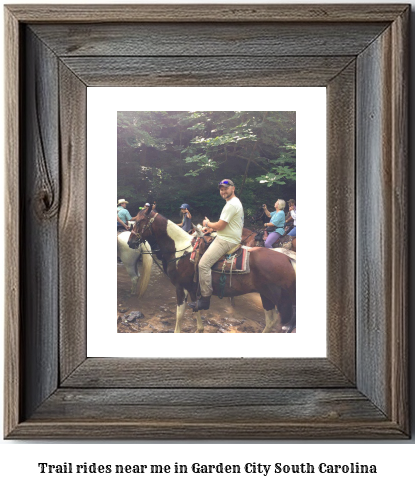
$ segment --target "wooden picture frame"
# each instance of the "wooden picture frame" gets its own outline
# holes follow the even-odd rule
[[[408,31],[409,5],[364,5],[35,5],[6,5],[6,183],[7,303],[6,308],[5,439],[57,438],[126,439],[406,439],[410,436],[408,397],[407,265]],[[86,282],[85,261],[86,87],[101,86],[327,86],[327,157],[327,232],[328,238],[327,359],[117,359],[86,357]]]

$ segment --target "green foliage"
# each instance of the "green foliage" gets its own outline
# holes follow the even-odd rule
[[[156,200],[160,210],[177,221],[178,209],[183,202],[189,203],[196,214],[208,213],[212,217],[217,213],[218,218],[224,203],[218,192],[217,183],[225,177],[231,178],[237,186],[237,195],[243,184],[242,199],[246,215],[257,210],[259,203],[273,203],[276,188],[280,198],[295,198],[295,157],[296,147],[295,112],[144,112],[118,112],[117,128],[118,148],[118,198],[126,198],[134,209],[148,201]],[[285,197],[281,191],[290,193]],[[270,198],[266,202],[262,201],[265,197]]]
[[[269,160],[265,162],[269,169],[269,172],[258,177],[255,179],[261,184],[266,183],[269,188],[274,184],[279,185],[285,185],[289,181],[296,181],[296,165],[295,152],[296,148],[295,144],[285,145],[286,152],[284,152],[275,160]]]

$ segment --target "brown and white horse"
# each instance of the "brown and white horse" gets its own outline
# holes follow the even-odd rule
[[[128,246],[128,240],[130,236],[130,231],[120,233],[117,237],[117,255],[121,260],[131,279],[131,295],[136,295],[140,297],[144,294],[148,286],[151,273],[151,269],[153,260],[148,252],[150,251],[150,247],[147,243],[143,243],[135,251]],[[142,271],[141,276],[138,268],[138,264],[141,256],[142,258]]]
[[[288,257],[283,254],[264,248],[256,248],[250,254],[250,274],[232,275],[232,288],[227,280],[223,296],[229,297],[242,295],[253,292],[258,292],[261,297],[265,315],[266,326],[262,332],[270,332],[274,326],[278,324],[280,316],[286,330],[292,330],[295,326],[296,318],[295,314],[296,294],[296,275]],[[177,308],[175,333],[181,332],[181,324],[186,304],[187,295],[190,294],[191,300],[196,302],[197,286],[193,279],[195,270],[194,263],[190,262],[190,256],[192,237],[175,224],[159,214],[149,209],[144,209],[136,216],[136,222],[128,243],[131,248],[135,249],[145,240],[153,237],[160,248],[164,270],[176,288]],[[212,273],[213,295],[219,295],[219,273]],[[197,332],[203,332],[204,328],[199,312],[195,312],[197,320]],[[202,241],[201,252],[206,244]]]

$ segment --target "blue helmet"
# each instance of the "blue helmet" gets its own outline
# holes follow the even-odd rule
[[[189,211],[190,207],[188,204],[187,204],[185,203],[181,205],[180,208],[181,209],[188,209]]]

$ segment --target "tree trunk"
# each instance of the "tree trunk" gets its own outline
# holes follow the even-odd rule
[[[258,140],[257,140],[254,146],[250,157],[247,164],[244,176],[242,183],[240,193],[239,191],[239,196],[241,196],[247,176],[250,164],[252,160],[255,150],[256,149]],[[265,112],[262,122],[262,124],[264,124],[268,112]],[[259,135],[259,133],[257,138],[258,139]]]

